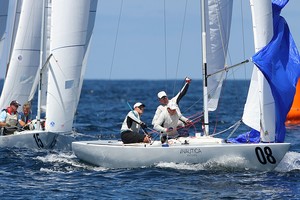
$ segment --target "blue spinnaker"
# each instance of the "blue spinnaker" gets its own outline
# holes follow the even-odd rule
[[[230,138],[226,141],[229,143],[259,143],[260,141],[260,132],[256,131],[258,130],[253,129],[252,130],[246,133],[240,134],[238,137],[234,138]]]
[[[284,142],[286,130],[285,127],[286,116],[289,111],[293,101],[295,93],[295,89],[300,73],[300,56],[288,26],[284,18],[280,14],[281,10],[288,2],[288,0],[273,0],[272,4],[273,12],[273,18],[274,34],[272,39],[269,44],[262,49],[253,56],[252,59],[256,66],[262,71],[270,86],[275,103],[276,125],[275,142]]]

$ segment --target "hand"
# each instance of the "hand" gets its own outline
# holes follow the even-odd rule
[[[192,121],[191,120],[187,120],[186,123],[187,124],[192,124]]]
[[[146,129],[147,127],[147,125],[143,122],[139,125],[141,125],[142,129]]]
[[[192,80],[188,77],[187,78],[186,76],[185,81],[188,85],[191,81]]]
[[[151,141],[151,139],[147,134],[144,138],[143,142],[146,143],[150,143]]]
[[[170,132],[173,131],[173,127],[168,127],[170,128],[167,128],[166,132]]]

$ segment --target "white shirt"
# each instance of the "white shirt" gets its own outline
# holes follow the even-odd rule
[[[160,132],[165,133],[166,133],[167,129],[171,127],[173,130],[169,132],[168,131],[168,135],[173,136],[178,134],[176,129],[180,120],[187,122],[188,119],[181,114],[179,110],[180,109],[176,109],[177,112],[173,115],[170,115],[170,114],[167,109],[164,109],[160,114],[154,125],[154,129]]]

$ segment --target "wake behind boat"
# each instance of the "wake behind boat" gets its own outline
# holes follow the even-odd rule
[[[250,169],[265,171],[273,170],[280,162],[289,149],[291,143],[285,143],[285,119],[294,96],[294,89],[300,74],[300,70],[297,64],[300,62],[300,57],[285,21],[280,15],[281,10],[288,1],[284,1],[272,4],[270,0],[251,0],[251,6],[256,53],[252,58],[241,63],[245,63],[250,60],[255,63],[243,116],[241,121],[253,130],[234,139],[226,140],[209,136],[209,112],[216,110],[222,86],[226,71],[232,67],[225,68],[225,60],[228,44],[232,7],[233,0],[202,0],[202,42],[203,68],[203,134],[195,133],[196,137],[180,137],[176,139],[170,139],[165,145],[158,141],[148,144],[144,143],[126,144],[116,140],[110,141],[84,141],[72,143],[72,149],[78,158],[94,165],[112,168],[126,168],[151,166],[163,162],[196,164],[217,163],[228,160],[227,165],[237,168]],[[258,133],[258,141],[250,137],[252,133]],[[231,133],[228,137],[238,129],[238,122]],[[282,84],[282,80],[286,80],[286,84]],[[290,48],[296,49],[294,52]]]

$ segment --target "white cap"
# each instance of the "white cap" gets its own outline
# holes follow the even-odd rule
[[[167,106],[169,108],[172,110],[174,110],[178,108],[178,105],[174,102],[169,102]]]
[[[136,102],[138,103],[135,103],[133,107],[135,108],[138,107],[143,106],[144,107],[146,106],[142,103],[140,102]]]
[[[165,91],[160,91],[157,95],[160,100],[162,97],[167,97],[167,95]]]

